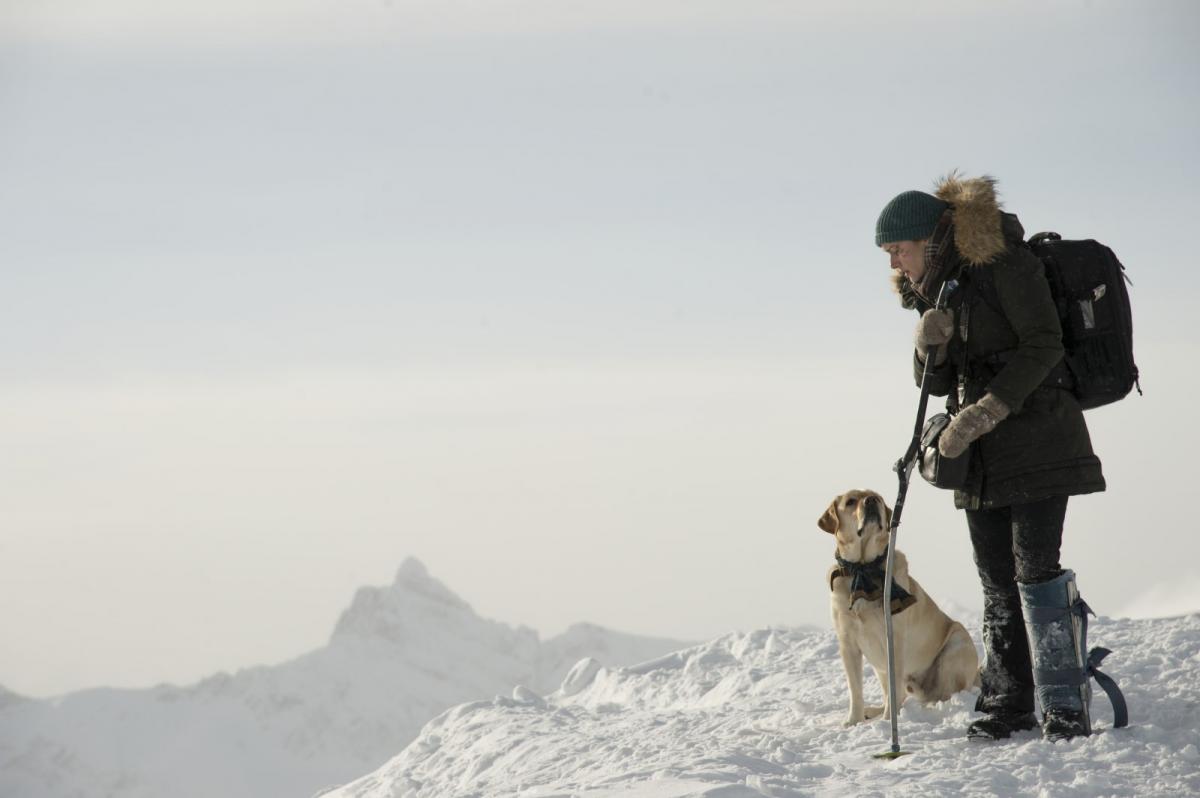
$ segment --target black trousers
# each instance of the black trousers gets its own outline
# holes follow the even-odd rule
[[[1034,688],[1032,668],[1017,583],[1032,584],[1050,580],[1062,574],[1059,559],[1067,496],[1057,496],[1035,502],[988,510],[966,510],[976,564],[984,593],[983,636],[985,660],[981,673],[981,691],[975,710],[984,712],[1008,711],[1029,712],[1034,711]]]

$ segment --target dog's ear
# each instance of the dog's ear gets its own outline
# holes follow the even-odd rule
[[[840,523],[836,508],[837,503],[836,499],[830,503],[826,511],[819,519],[817,524],[820,529],[831,534],[836,534],[839,527]]]
[[[884,525],[886,530],[890,533],[893,510],[883,500],[882,504],[884,509]]]

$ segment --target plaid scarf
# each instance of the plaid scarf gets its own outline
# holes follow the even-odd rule
[[[954,243],[955,224],[952,209],[947,209],[938,222],[925,247],[924,259],[926,267],[925,272],[913,288],[919,296],[931,305],[935,303],[943,283],[950,279],[958,269],[960,258]]]
[[[883,597],[887,549],[879,557],[869,563],[848,561],[835,554],[835,558],[839,567],[830,574],[830,589],[833,590],[833,580],[841,576],[850,577],[852,581],[850,587],[850,608],[859,599],[870,601],[881,601]],[[905,590],[893,578],[891,602],[891,611],[894,616],[916,603],[917,599]]]

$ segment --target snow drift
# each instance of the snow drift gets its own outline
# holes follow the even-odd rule
[[[906,705],[901,714],[901,743],[912,755],[885,763],[869,756],[887,749],[890,725],[881,721],[843,729],[847,695],[833,632],[768,629],[732,635],[631,668],[607,668],[585,659],[570,673],[559,691],[542,698],[527,690],[459,706],[434,719],[402,753],[374,773],[327,794],[324,798],[487,798],[497,796],[609,798],[721,798],[871,795],[1175,796],[1200,793],[1200,614],[1155,621],[1100,618],[1091,624],[1089,643],[1113,648],[1105,670],[1119,680],[1130,703],[1131,727],[1113,731],[1111,709],[1099,690],[1092,704],[1098,735],[1051,745],[1031,731],[999,743],[968,742],[964,737],[976,694],[967,691],[937,706]],[[881,691],[872,678],[867,698],[881,699]],[[979,640],[978,620],[970,631]]]

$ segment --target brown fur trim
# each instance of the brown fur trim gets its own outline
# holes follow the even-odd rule
[[[996,181],[992,177],[964,178],[957,171],[953,171],[937,182],[935,192],[937,197],[951,204],[954,210],[955,229],[954,240],[960,255],[971,265],[978,265],[989,262],[1005,251],[1006,246],[1001,226],[1000,204],[995,191]]]
[[[911,283],[903,273],[895,269],[889,276],[892,290],[899,296],[901,304],[904,308],[909,309],[916,307],[917,299],[915,291]]]

